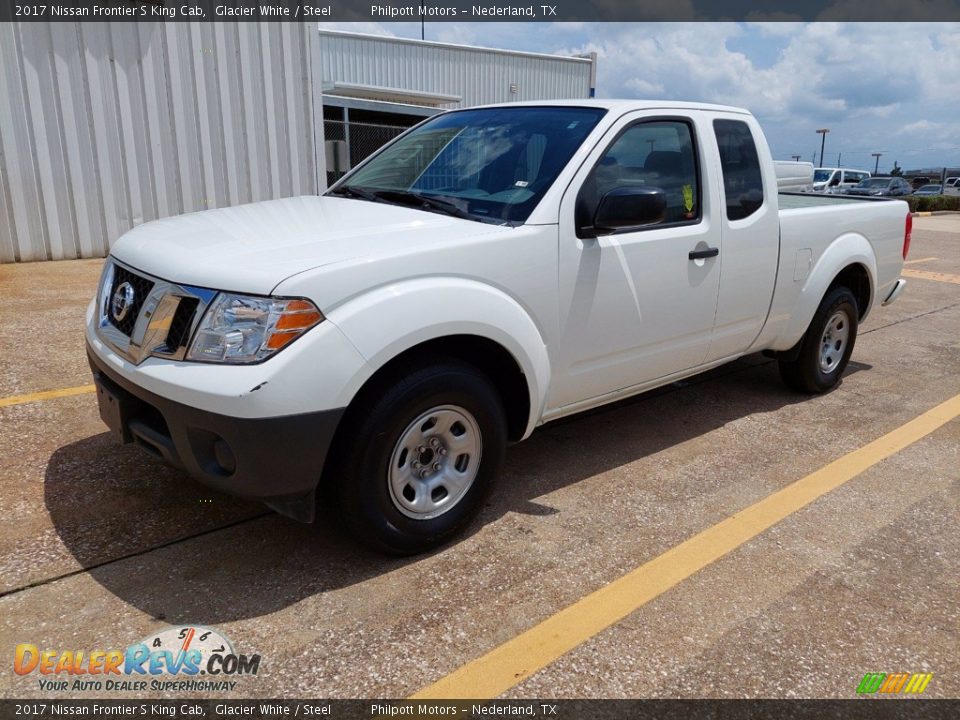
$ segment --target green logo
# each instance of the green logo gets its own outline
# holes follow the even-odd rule
[[[857,694],[872,694],[876,693],[889,694],[922,694],[933,677],[933,673],[866,673],[857,688]]]

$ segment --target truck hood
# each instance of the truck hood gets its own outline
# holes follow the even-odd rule
[[[281,282],[295,274],[326,265],[427,246],[452,243],[478,235],[504,231],[508,228],[398,206],[337,197],[302,196],[198,212],[159,220],[136,227],[119,239],[110,252],[119,260],[156,277],[186,285],[257,294],[269,294]]]

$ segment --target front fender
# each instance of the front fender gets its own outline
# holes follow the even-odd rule
[[[870,243],[864,236],[854,233],[848,233],[835,239],[820,256],[808,276],[794,304],[794,308],[789,321],[775,344],[773,349],[784,350],[793,346],[802,338],[823,298],[834,279],[848,266],[858,264],[866,269],[870,284],[870,304],[862,311],[862,318],[866,318],[874,301],[877,278],[877,263],[874,251]]]
[[[388,362],[403,352],[426,341],[453,335],[475,335],[497,342],[515,358],[527,380],[530,412],[524,437],[531,433],[542,413],[550,378],[550,364],[543,336],[527,310],[516,300],[497,288],[477,281],[460,278],[429,277],[409,280],[380,287],[351,299],[331,312],[327,319],[339,328],[368,362],[342,390],[342,406],[347,406],[366,381]]]

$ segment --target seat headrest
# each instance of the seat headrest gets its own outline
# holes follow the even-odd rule
[[[651,172],[655,172],[664,175],[676,175],[680,174],[682,166],[682,159],[680,151],[652,151],[647,156],[644,163],[644,171]]]

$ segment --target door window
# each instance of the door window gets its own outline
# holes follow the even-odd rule
[[[745,218],[753,214],[764,204],[764,194],[762,176],[758,154],[749,126],[741,120],[714,120],[714,128],[719,148],[724,185],[728,220],[734,221]],[[838,172],[834,178],[840,178]]]
[[[578,235],[584,230],[588,235],[598,206],[604,195],[613,190],[624,188],[642,188],[662,191],[666,204],[665,211],[660,219],[641,228],[696,223],[701,219],[701,195],[696,148],[690,123],[682,120],[642,121],[629,127],[612,142],[586,179],[578,195],[576,212]]]

